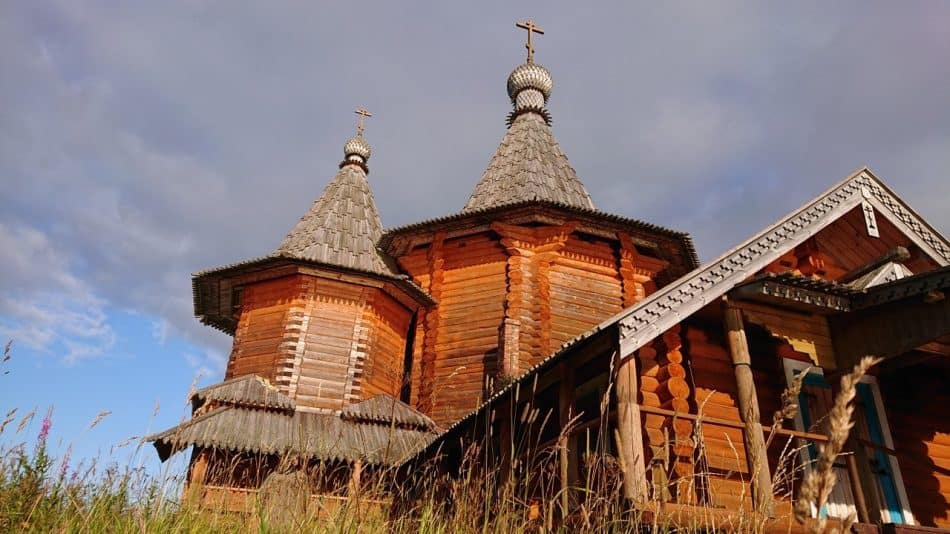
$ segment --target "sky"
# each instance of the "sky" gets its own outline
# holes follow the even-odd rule
[[[373,111],[364,135],[373,148],[370,179],[385,227],[392,227],[461,210],[505,131],[507,74],[525,59],[524,34],[513,22],[531,17],[546,33],[536,39],[535,60],[551,71],[555,87],[549,104],[554,132],[599,209],[692,233],[702,260],[712,259],[866,164],[944,235],[950,227],[950,2],[435,2],[195,1],[141,2],[14,0],[0,4],[0,340],[13,339],[11,359],[0,366],[0,411],[54,408],[52,435],[60,451],[71,445],[74,458],[114,454],[117,442],[174,425],[184,416],[189,387],[221,380],[231,338],[199,323],[193,316],[190,273],[271,253],[335,173],[344,141],[354,133],[356,106]],[[159,462],[150,449],[141,459],[152,467]],[[104,410],[112,411],[94,429],[88,425]],[[36,435],[37,420],[25,433],[6,440]]]

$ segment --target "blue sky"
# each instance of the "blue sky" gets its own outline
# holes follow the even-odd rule
[[[866,163],[939,230],[948,232],[950,187],[950,4],[943,2],[716,2],[518,2],[441,3],[193,2],[13,1],[0,6],[0,251],[0,337],[14,339],[13,357],[0,378],[0,409],[55,406],[53,436],[75,443],[75,456],[91,456],[129,437],[172,425],[182,417],[187,390],[199,372],[204,384],[221,378],[230,338],[201,325],[192,316],[190,273],[271,252],[333,175],[360,105],[374,112],[365,133],[374,150],[370,177],[385,226],[395,226],[460,210],[505,131],[505,77],[524,58],[523,34],[512,23],[531,16],[547,33],[537,40],[536,60],[550,69],[556,83],[550,104],[555,134],[600,209],[691,232],[703,259],[710,259]],[[113,413],[92,431],[84,430],[102,409]]]

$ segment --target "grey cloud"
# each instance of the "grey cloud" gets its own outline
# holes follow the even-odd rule
[[[8,3],[0,20],[1,99],[0,134],[1,220],[13,247],[24,248],[41,234],[55,255],[36,254],[29,260],[85,287],[88,295],[116,307],[154,314],[168,329],[211,350],[187,356],[195,368],[219,369],[229,340],[192,319],[189,272],[271,252],[335,172],[343,141],[353,132],[352,108],[363,104],[375,113],[366,131],[374,150],[370,177],[385,224],[394,226],[460,209],[504,133],[506,75],[523,59],[522,36],[511,26],[514,18],[531,16],[546,29],[536,57],[554,73],[555,89],[550,105],[557,137],[600,208],[694,233],[702,256],[709,259],[864,164],[869,164],[940,230],[950,225],[950,182],[941,175],[950,154],[950,71],[940,62],[950,55],[950,7],[939,3],[893,6],[862,3],[764,4],[629,3],[598,4],[537,2],[514,9],[502,2],[466,5],[393,3],[359,6],[343,3],[157,3],[119,6],[103,2]],[[0,269],[0,293],[38,304],[51,280]]]

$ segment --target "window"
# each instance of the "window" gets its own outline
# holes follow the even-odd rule
[[[881,513],[883,522],[914,524],[896,459],[884,450],[894,449],[876,379],[872,376],[864,376],[857,387],[854,417],[855,425],[851,432],[865,448],[869,464],[858,468],[867,470],[872,474],[878,499],[882,506]],[[799,409],[795,424],[799,431],[826,433],[826,417],[832,406],[834,397],[830,383],[826,381],[821,368],[812,368],[804,380],[799,399]],[[828,517],[843,518],[855,512],[852,484],[844,458],[840,456],[835,468],[837,483],[831,494],[826,508],[820,512]],[[785,359],[786,378],[789,382],[809,365],[803,362]],[[817,449],[814,443],[809,443],[802,450],[802,461],[809,467],[817,457]]]

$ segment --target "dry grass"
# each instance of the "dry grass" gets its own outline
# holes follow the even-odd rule
[[[608,449],[614,438],[605,416],[599,426],[578,431],[579,413],[560,432],[544,432],[560,426],[550,413],[528,405],[496,415],[528,429],[502,444],[503,451],[492,450],[490,442],[467,447],[456,472],[450,475],[433,463],[417,468],[409,475],[403,470],[366,468],[359,489],[352,487],[346,466],[293,458],[243,457],[215,463],[217,470],[209,474],[208,483],[226,485],[237,480],[251,480],[260,491],[250,491],[243,506],[201,499],[209,488],[194,486],[183,492],[183,479],[171,470],[151,476],[143,466],[143,455],[152,453],[150,446],[135,452],[127,462],[70,466],[68,456],[56,459],[49,454],[46,442],[53,414],[44,416],[37,436],[25,436],[36,410],[21,416],[12,408],[0,424],[0,443],[15,443],[0,451],[0,531],[111,532],[421,532],[425,533],[602,532],[690,532],[723,529],[753,532],[763,530],[766,518],[750,513],[724,520],[723,511],[704,506],[702,496],[715,478],[744,479],[741,473],[711,472],[701,460],[706,455],[702,402],[691,438],[697,470],[691,477],[678,479],[671,460],[665,464],[666,487],[653,487],[651,501],[635,511],[623,500],[622,467]],[[831,417],[831,438],[815,468],[805,475],[799,502],[806,517],[820,507],[834,483],[831,466],[851,428],[851,406],[856,382],[874,361],[867,360],[845,377]],[[790,438],[783,443],[772,443],[774,432],[770,432],[768,446],[780,446],[781,456],[773,477],[775,498],[790,501],[796,480],[802,480],[801,444]],[[566,498],[561,483],[560,454],[569,443],[581,451],[582,467]],[[699,513],[684,521],[658,513],[669,496],[696,494]],[[783,394],[783,406],[773,420],[773,431],[796,414],[801,378]],[[613,385],[609,383],[600,405],[600,413],[608,414]],[[90,425],[90,429],[109,414],[102,412]],[[507,455],[511,462],[494,462],[501,455]],[[740,463],[739,447],[733,447],[736,463]],[[534,395],[532,385],[520,395]],[[815,530],[828,525],[815,522]]]

